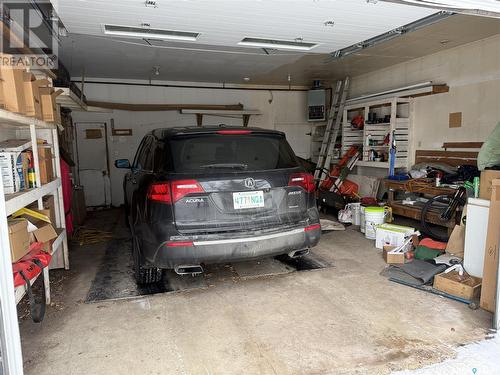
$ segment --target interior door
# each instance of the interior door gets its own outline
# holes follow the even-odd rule
[[[75,124],[77,152],[77,169],[80,183],[84,188],[85,199],[87,207],[98,206],[107,206],[111,204],[111,190],[109,172],[109,162],[107,148],[107,130],[106,123],[102,123],[80,122]]]

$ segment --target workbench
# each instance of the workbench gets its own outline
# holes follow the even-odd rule
[[[413,205],[406,205],[399,201],[394,199],[395,193],[397,191],[403,191],[411,193],[418,193],[430,196],[434,196],[446,194],[451,195],[455,193],[456,189],[447,187],[437,187],[431,184],[427,186],[423,186],[419,184],[412,185],[411,180],[403,181],[397,181],[385,179],[384,182],[385,186],[388,190],[388,204],[392,209],[393,214],[411,218],[417,220],[421,221],[421,212],[424,205],[423,203],[418,202]],[[449,233],[460,220],[461,212],[457,210],[456,216],[456,220],[451,220],[447,222],[443,222],[439,217],[440,213],[431,209],[428,213],[427,222],[437,225],[447,227]]]

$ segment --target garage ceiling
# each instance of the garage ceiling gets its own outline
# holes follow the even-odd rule
[[[439,42],[444,38],[450,40],[446,48],[494,34],[491,30],[495,27],[498,33],[499,20],[467,16],[454,16],[434,25],[388,42],[384,46],[363,50],[363,54],[350,56],[336,62],[326,63],[326,54],[370,38],[434,13],[434,10],[389,3],[362,0],[240,1],[177,1],[157,0],[157,7],[146,7],[143,0],[111,0],[107,1],[89,0],[58,0],[58,12],[69,33],[62,41],[61,58],[73,77],[80,77],[84,71],[85,77],[169,81],[248,83],[243,79],[247,76],[252,84],[288,84],[289,73],[293,85],[309,84],[312,78],[328,79],[338,75],[351,74],[417,57],[444,48]],[[150,41],[104,35],[103,24],[109,24],[138,27],[146,23],[151,28],[201,33],[196,42]],[[319,44],[308,52],[265,50],[261,48],[242,47],[237,44],[245,37],[256,37],[283,40],[300,40]],[[159,66],[159,75],[153,74],[155,66]],[[408,49],[409,41],[417,44]],[[471,27],[463,27],[465,19]]]

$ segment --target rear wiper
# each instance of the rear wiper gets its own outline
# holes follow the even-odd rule
[[[247,164],[235,163],[220,163],[216,164],[209,164],[200,166],[200,168],[213,169],[221,168],[238,169],[245,170],[249,167],[248,166]]]

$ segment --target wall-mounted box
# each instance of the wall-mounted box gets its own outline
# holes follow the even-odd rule
[[[308,121],[324,121],[326,118],[326,90],[321,89],[308,90]]]

